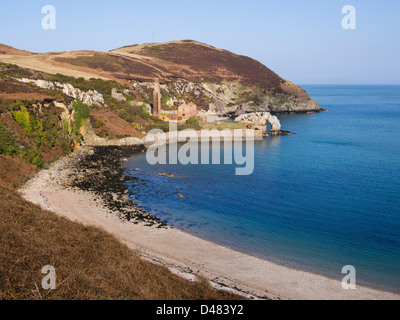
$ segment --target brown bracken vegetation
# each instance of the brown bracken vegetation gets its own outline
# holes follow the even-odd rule
[[[72,222],[41,209],[37,206],[26,201],[14,191],[0,183],[0,241],[1,245],[0,258],[0,299],[132,299],[137,300],[156,299],[232,299],[237,297],[225,292],[219,292],[202,283],[191,283],[174,275],[165,268],[142,260],[128,248],[106,232],[92,227],[88,227]],[[41,289],[41,282],[44,276],[40,271],[44,265],[53,265],[56,269],[57,289],[49,291]]]
[[[216,291],[203,282],[191,283],[173,274],[167,269],[142,260],[127,247],[106,232],[96,228],[88,227],[69,221],[26,201],[16,192],[6,187],[0,181],[0,241],[1,245],[0,256],[0,299],[30,299],[34,300],[49,299],[130,299],[134,300],[216,299],[234,299],[238,297],[226,292]],[[41,273],[42,267],[50,264],[56,268],[57,289],[48,291],[42,289],[41,282],[45,275]]]
[[[14,188],[26,182],[26,180],[33,176],[36,173],[37,169],[36,165],[29,164],[20,158],[12,157],[9,155],[0,155],[0,183],[10,188]],[[1,202],[6,201],[6,199],[2,199]]]
[[[20,50],[6,45],[4,44],[0,44],[0,54],[7,55],[27,56],[29,56],[33,54],[29,52],[24,50]]]
[[[3,101],[28,100],[39,100],[39,101],[47,99],[55,99],[55,97],[49,93],[51,91],[36,88],[27,84],[21,83],[10,78],[6,78],[2,75],[0,75],[0,99]]]
[[[134,137],[143,138],[144,134],[134,129],[131,123],[128,122],[117,115],[114,111],[105,109],[101,109],[99,110],[91,110],[91,114],[90,118],[91,120],[92,126],[97,134],[102,137],[117,138],[130,137]]]
[[[194,82],[207,81],[217,83],[224,81],[234,81],[270,92],[285,93],[299,97],[309,97],[304,90],[280,77],[274,72],[261,63],[247,56],[239,55],[198,42],[189,40],[165,43],[123,47],[106,53],[92,52],[77,52],[66,54],[60,53],[52,57],[53,63],[63,63],[64,67],[71,66],[81,68],[87,72],[96,73],[109,78],[120,80],[152,81],[156,78],[160,78],[162,83],[167,83],[182,79]]]

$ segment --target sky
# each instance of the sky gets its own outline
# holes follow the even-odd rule
[[[277,1],[261,0],[238,1],[234,0],[171,0],[167,1],[105,0],[14,0],[0,2],[0,43],[35,52],[48,52],[78,50],[91,50],[106,51],[126,45],[177,40],[192,39],[256,59],[281,76],[298,84],[400,84],[400,0],[281,0]],[[42,29],[42,8],[46,5],[52,5],[56,10],[56,30],[46,30]],[[341,13],[344,5],[352,5],[356,10],[356,30],[346,30],[342,28],[342,19],[347,15]]]

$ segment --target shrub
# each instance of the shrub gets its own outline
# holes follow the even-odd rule
[[[65,120],[63,120],[62,124],[66,135],[69,136],[70,133],[69,129],[70,131],[70,126],[69,121]]]
[[[37,156],[32,160],[32,164],[36,165],[39,168],[43,168],[44,164],[43,165],[43,161],[41,157],[42,156],[37,155],[39,156]]]
[[[189,119],[185,122],[188,124],[198,126],[199,124],[199,123],[198,119],[197,119],[193,117]]]
[[[146,126],[146,130],[144,131],[149,131],[155,129],[160,129],[165,132],[169,132],[169,124],[164,122],[165,123],[150,124]]]
[[[19,108],[22,110],[18,111],[13,111],[12,114],[14,118],[25,131],[29,134],[33,133],[32,132],[32,128],[30,116],[29,112],[28,112],[26,107],[23,105]]]
[[[19,149],[15,142],[15,139],[8,130],[4,124],[0,120],[0,154],[6,154],[13,155],[17,153],[18,153]]]
[[[60,136],[60,135],[56,128],[55,128],[48,130],[46,133],[46,138],[52,148],[53,147],[56,145],[57,140]]]
[[[43,119],[38,119],[33,116],[31,116],[25,105],[21,105],[19,111],[12,111],[13,117],[17,122],[25,131],[27,133],[34,136],[35,142],[37,146],[41,146],[47,139],[45,131],[43,125]]]
[[[102,127],[104,124],[101,120],[96,120],[94,123],[94,128],[98,129]]]
[[[105,138],[106,137],[106,133],[103,131],[98,131],[100,132],[96,132],[96,135],[101,138]]]
[[[148,113],[145,105],[142,105],[138,106],[126,106],[123,108],[117,110],[117,112],[118,116],[130,123],[133,123],[137,117],[139,117],[145,120],[147,120],[151,119],[151,117]]]
[[[43,127],[43,120],[41,119],[37,119],[33,117],[31,120],[31,126],[33,133],[35,137],[35,142],[38,147],[45,143],[47,140],[46,134]]]
[[[172,98],[171,97],[168,91],[167,91],[163,89],[161,89],[161,102],[163,106],[166,106],[168,101]]]
[[[79,101],[74,101],[73,105],[74,109],[74,128],[76,132],[77,133],[84,122],[84,120],[90,117],[90,111],[89,107],[85,104]]]
[[[40,169],[41,168],[43,168],[44,164],[43,162],[41,153],[38,151],[34,150],[30,149],[32,150],[29,150],[28,157],[30,162],[35,165]]]

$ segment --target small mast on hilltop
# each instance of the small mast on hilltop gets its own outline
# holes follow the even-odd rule
[[[156,77],[154,85],[153,102],[153,116],[155,117],[159,117],[161,108],[161,98],[160,79]]]

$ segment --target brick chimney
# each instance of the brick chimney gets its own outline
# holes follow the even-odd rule
[[[160,115],[161,105],[161,92],[160,85],[160,81],[157,77],[157,79],[155,79],[154,89],[153,98],[153,115],[154,117],[158,117]]]

